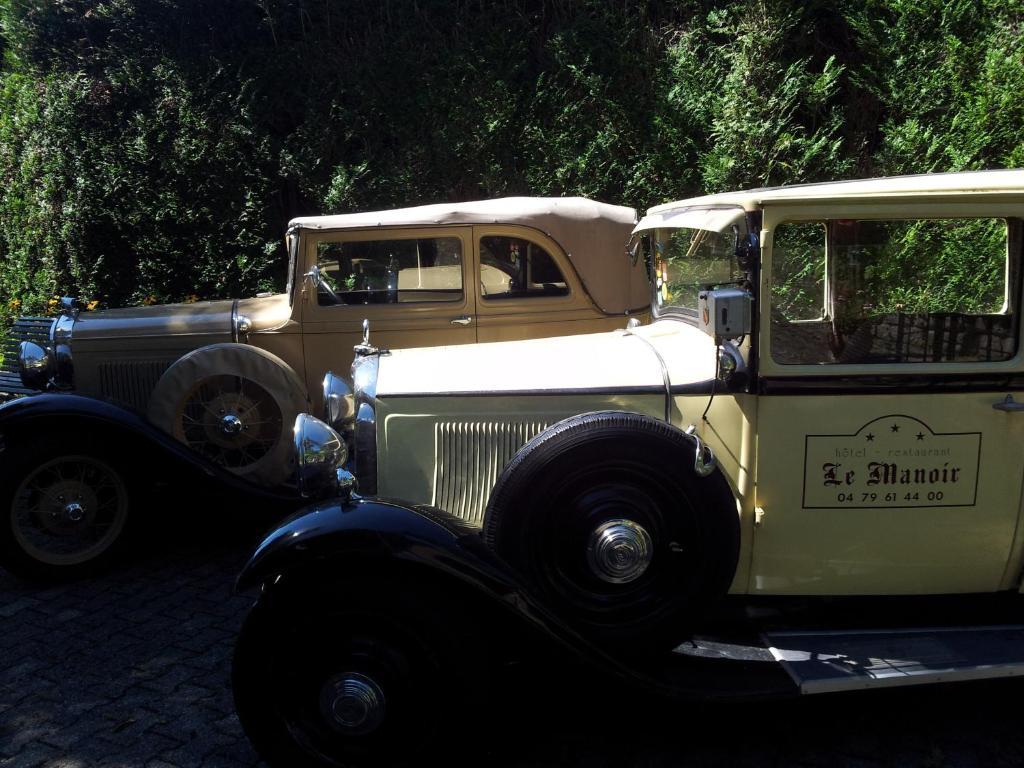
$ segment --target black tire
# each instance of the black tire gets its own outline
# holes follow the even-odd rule
[[[5,452],[0,480],[0,565],[19,577],[40,582],[66,581],[91,575],[107,567],[123,548],[131,530],[131,503],[136,491],[132,472],[123,455],[104,443],[83,438],[61,439],[45,438],[15,453]]]
[[[236,644],[231,674],[236,709],[244,730],[257,752],[269,765],[284,768],[299,766],[370,766],[423,764],[436,749],[450,758],[452,747],[466,741],[463,732],[473,721],[488,678],[479,642],[454,610],[436,596],[410,587],[377,588],[332,586],[317,579],[304,594],[263,596],[247,617]],[[371,710],[370,721],[344,727],[327,713],[339,687],[353,681],[374,691],[373,698],[384,705]]]
[[[695,442],[678,428],[644,415],[624,412],[595,412],[572,417],[550,427],[525,445],[503,471],[492,492],[484,519],[483,536],[487,544],[523,576],[529,587],[584,634],[609,646],[672,647],[713,602],[726,594],[735,573],[740,543],[739,521],[733,494],[718,470],[703,478],[694,471]],[[612,555],[599,556],[602,530],[626,533],[626,559],[619,561]]]

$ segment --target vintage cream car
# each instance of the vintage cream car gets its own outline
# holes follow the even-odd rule
[[[290,426],[296,414],[307,409],[309,391],[317,409],[321,378],[328,369],[347,369],[365,318],[373,322],[376,338],[392,347],[471,343],[597,331],[622,325],[624,315],[646,309],[646,277],[622,256],[636,216],[634,210],[578,198],[511,198],[385,211],[294,219],[288,228],[289,280],[286,293],[250,299],[76,313],[71,307],[57,318],[23,318],[16,323],[7,341],[0,393],[19,394],[46,389],[69,390],[119,403],[141,413],[186,444],[242,476],[271,487],[285,478]]]
[[[271,764],[358,762],[444,730],[453,698],[468,716],[489,654],[499,660],[518,650],[527,629],[654,690],[751,689],[808,693],[1021,674],[1024,666],[1020,592],[1024,565],[1024,355],[1021,350],[1024,171],[1014,170],[854,181],[718,194],[657,206],[638,223],[634,253],[652,277],[653,321],[594,335],[387,352],[364,347],[354,366],[355,407],[346,407],[343,384],[328,385],[331,417],[342,430],[353,429],[354,472],[359,491],[382,499],[325,499],[266,538],[239,580],[264,590],[238,642],[234,691],[243,726]],[[345,453],[338,438],[311,437],[299,443],[302,465],[327,468]],[[701,636],[730,605],[745,628],[708,643]]]

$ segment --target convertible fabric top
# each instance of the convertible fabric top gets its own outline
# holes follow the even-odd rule
[[[426,226],[478,224],[502,224],[526,226],[542,231],[558,243],[567,254],[588,293],[602,311],[612,315],[643,310],[649,306],[650,290],[644,264],[639,260],[634,265],[626,255],[626,247],[637,218],[635,209],[610,205],[579,197],[552,198],[510,197],[490,200],[440,204],[371,212],[296,218],[289,225],[312,230],[334,230],[405,226]]]

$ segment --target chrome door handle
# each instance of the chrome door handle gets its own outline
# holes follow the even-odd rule
[[[449,322],[453,325],[457,325],[466,326],[472,322],[472,318],[466,315],[454,318]],[[1024,407],[1024,405],[1021,406]]]
[[[993,404],[992,407],[997,410],[1011,412],[1015,412],[1024,411],[1024,402],[1018,402],[1014,400],[1012,394],[1008,394],[1003,400]]]

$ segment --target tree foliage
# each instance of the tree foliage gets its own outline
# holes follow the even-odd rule
[[[1024,165],[1024,5],[1018,0],[808,0],[675,0],[378,0],[0,0],[0,317],[41,310],[54,292],[84,295],[110,305],[246,294],[283,284],[282,233],[290,216],[513,194],[582,194],[643,208],[669,199],[729,188],[900,173]]]

